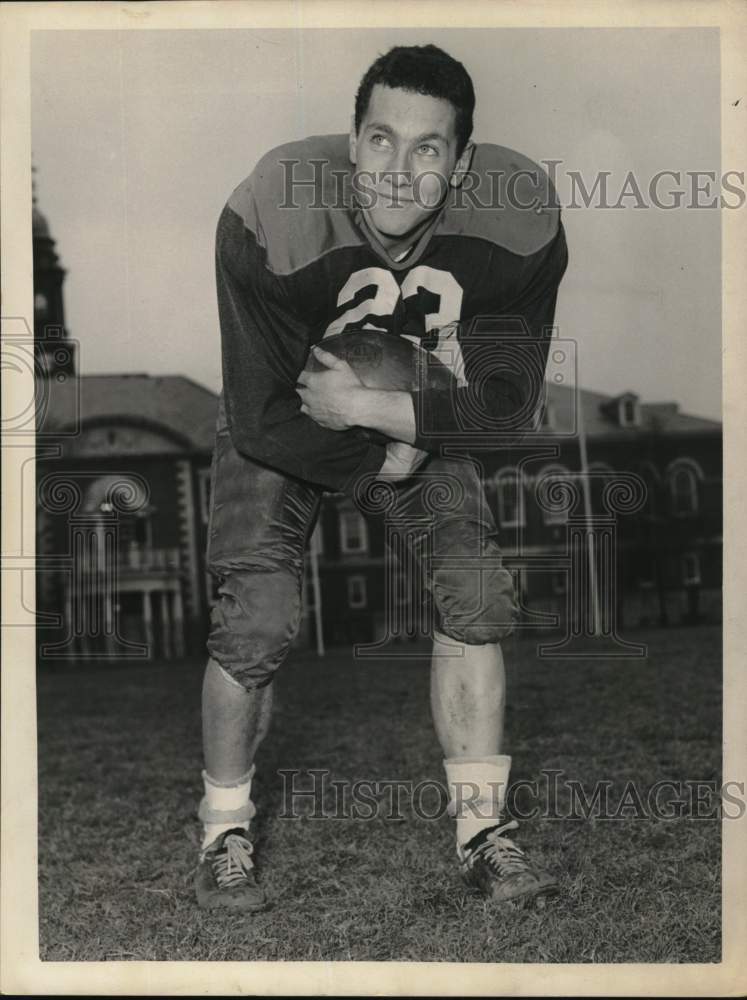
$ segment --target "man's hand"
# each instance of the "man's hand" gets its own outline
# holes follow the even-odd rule
[[[392,441],[387,446],[386,459],[377,477],[391,481],[397,481],[407,478],[417,469],[428,456],[427,452],[414,448],[410,445],[399,441]]]
[[[307,414],[318,424],[331,430],[344,430],[354,425],[355,397],[362,391],[366,391],[361,381],[347,361],[315,346],[313,350],[316,359],[326,366],[326,371],[312,373],[305,371],[300,374],[297,381],[297,391],[302,401],[301,412]]]

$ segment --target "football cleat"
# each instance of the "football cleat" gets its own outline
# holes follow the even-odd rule
[[[208,909],[225,909],[237,911],[259,911],[267,907],[267,902],[264,892],[257,883],[252,855],[254,847],[245,829],[238,827],[221,834],[202,852],[196,875],[195,884],[198,906]]]
[[[526,899],[556,894],[559,890],[557,880],[537,866],[531,863],[523,851],[510,839],[503,834],[508,830],[518,828],[518,821],[512,821],[481,831],[464,846],[456,845],[463,877],[468,885],[479,890],[484,895],[498,902]]]

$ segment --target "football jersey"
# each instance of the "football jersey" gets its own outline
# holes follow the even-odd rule
[[[224,404],[236,450],[286,473],[344,493],[352,490],[359,475],[381,469],[386,450],[358,428],[340,431],[323,428],[302,412],[295,386],[312,346],[327,336],[364,328],[412,338],[450,367],[456,378],[453,389],[425,389],[413,397],[416,420],[415,447],[433,451],[450,442],[483,440],[493,427],[497,445],[517,441],[530,425],[541,390],[558,286],[567,264],[567,250],[556,197],[545,171],[518,153],[493,144],[477,144],[463,186],[450,188],[444,202],[406,253],[395,260],[380,243],[364,216],[365,190],[355,184],[346,134],[311,137],[271,150],[231,195],[219,219],[216,243],[216,273],[221,336]]]

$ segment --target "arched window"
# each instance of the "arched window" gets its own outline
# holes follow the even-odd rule
[[[339,513],[340,551],[344,554],[366,553],[368,549],[368,533],[366,521],[359,511],[342,508]]]
[[[507,467],[499,471],[495,478],[498,520],[501,527],[522,527],[525,523],[525,508],[523,484],[522,477],[515,467]]]
[[[702,471],[695,461],[687,459],[681,459],[672,463],[668,469],[668,480],[672,513],[676,516],[686,516],[696,514],[699,507],[699,482],[703,477]]]

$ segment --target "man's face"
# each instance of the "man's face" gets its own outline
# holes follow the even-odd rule
[[[385,242],[402,239],[437,209],[445,197],[450,179],[456,168],[467,169],[471,146],[457,159],[456,110],[449,101],[376,84],[373,88],[368,108],[357,135],[351,132],[350,158],[356,166],[357,180],[370,223]]]

